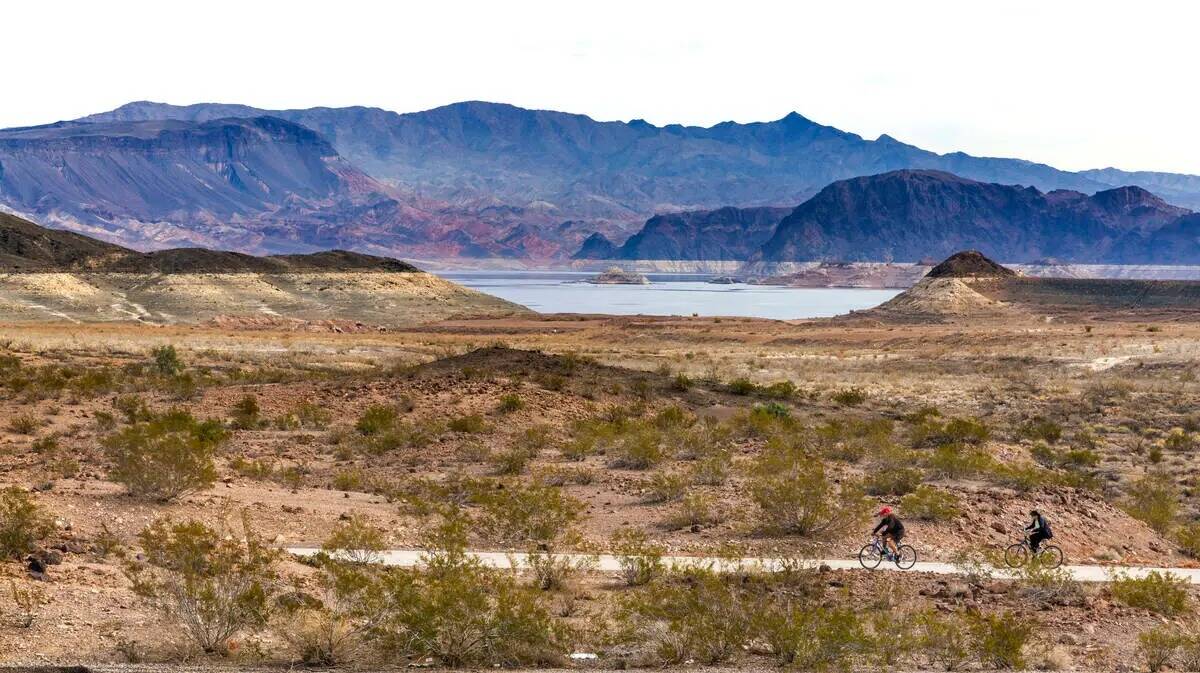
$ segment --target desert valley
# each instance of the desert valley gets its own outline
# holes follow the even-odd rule
[[[231,3],[66,3],[6,7],[8,67],[0,116],[0,673],[195,673],[324,670],[1183,671],[1200,669],[1200,174],[1187,66],[1196,11],[1182,4],[1053,3],[1036,8],[982,3],[606,3]]]

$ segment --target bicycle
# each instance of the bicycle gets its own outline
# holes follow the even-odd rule
[[[1032,551],[1029,534],[1022,529],[1025,538],[1020,542],[1014,543],[1005,549],[1004,556],[1006,565],[1011,568],[1017,568],[1025,565],[1029,562]],[[1055,569],[1061,566],[1064,560],[1064,554],[1059,546],[1043,542],[1040,546],[1037,554],[1033,557],[1038,564],[1050,569]]]
[[[876,569],[884,559],[890,554],[880,537],[873,537],[870,542],[859,551],[859,562],[865,569],[872,570]],[[905,544],[897,545],[897,553],[892,560],[898,568],[905,570],[912,568],[917,561],[917,553],[913,547]]]

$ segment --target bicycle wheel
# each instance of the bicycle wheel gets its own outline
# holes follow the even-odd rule
[[[1006,548],[1004,555],[1006,565],[1012,568],[1020,567],[1026,564],[1028,560],[1029,550],[1025,544],[1021,543],[1015,543]]]
[[[859,557],[860,564],[866,569],[871,570],[876,569],[880,564],[882,557],[877,546],[873,544],[867,544],[860,550]]]
[[[1061,549],[1055,545],[1043,545],[1039,550],[1037,557],[1038,563],[1044,567],[1052,569],[1060,567],[1063,563],[1064,559],[1064,555]]]
[[[912,568],[917,561],[917,553],[913,547],[909,545],[900,545],[897,549],[897,554],[895,562],[898,568],[906,570]]]

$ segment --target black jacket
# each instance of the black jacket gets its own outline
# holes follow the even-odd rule
[[[894,536],[902,536],[904,532],[904,525],[895,514],[889,514],[881,518],[879,523],[872,532],[873,536],[883,530],[888,534]]]
[[[1025,529],[1032,534],[1036,534],[1040,533],[1043,537],[1049,538],[1053,537],[1053,533],[1049,524],[1045,517],[1039,514]]]

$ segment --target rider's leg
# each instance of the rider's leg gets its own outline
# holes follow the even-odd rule
[[[893,555],[898,553],[897,543],[894,537],[890,535],[885,535],[884,538],[885,544],[888,549]]]
[[[1035,533],[1030,536],[1030,540],[1031,552],[1036,555],[1038,553],[1040,545],[1045,538],[1041,533]]]

